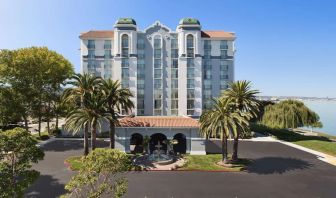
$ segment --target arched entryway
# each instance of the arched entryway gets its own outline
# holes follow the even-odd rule
[[[160,142],[161,147],[160,150],[163,150],[165,153],[167,150],[167,146],[165,142],[166,139],[167,141],[167,137],[164,134],[160,133],[156,133],[150,136],[150,140],[149,145],[150,153],[153,153],[154,150],[158,150],[158,143]]]
[[[173,146],[173,147],[175,154],[178,153],[185,154],[186,152],[187,147],[186,142],[187,144],[186,140],[186,136],[185,135],[181,133],[177,133],[173,138],[178,141],[178,143],[174,145]]]
[[[138,133],[133,133],[135,134],[132,134],[130,141],[130,149],[131,153],[142,153],[143,151],[143,137],[142,135]]]

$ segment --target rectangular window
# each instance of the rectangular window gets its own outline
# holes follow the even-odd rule
[[[171,92],[171,98],[173,99],[177,99],[178,97],[178,90],[176,89],[172,89]]]
[[[137,115],[140,116],[144,115],[144,109],[137,109]]]
[[[172,68],[178,68],[178,59],[172,59]]]
[[[211,58],[211,50],[205,49],[204,52],[204,58],[209,59]]]
[[[194,68],[187,68],[187,78],[194,78]]]
[[[162,87],[162,80],[160,79],[154,79],[154,88],[157,89],[161,89]]]
[[[144,109],[144,100],[138,100],[137,103],[137,108],[140,109]]]
[[[194,109],[194,100],[189,100],[188,98],[187,103],[187,109]]]
[[[128,39],[122,39],[122,45],[124,48],[128,48],[129,44]],[[124,36],[124,35],[123,34],[123,36]]]
[[[178,109],[178,100],[171,100],[171,109]]]
[[[123,48],[122,51],[122,55],[123,57],[127,57],[129,55],[129,51],[128,48]]]
[[[194,89],[187,89],[187,98],[195,98],[195,94],[194,91],[195,93]]]
[[[154,78],[162,78],[162,70],[160,69],[155,69],[154,72]]]
[[[154,58],[161,58],[161,49],[155,49],[154,52]]]
[[[145,87],[144,80],[138,79],[137,82],[137,88],[140,89],[144,89]]]
[[[194,59],[192,58],[188,58],[187,61],[187,67],[194,67]]]
[[[211,70],[210,69],[206,69],[205,71],[204,69],[203,78],[206,79],[211,79],[212,77]]]
[[[144,49],[145,48],[145,44],[144,39],[138,39],[137,48],[140,49]]]
[[[137,70],[137,78],[145,78],[145,71],[143,70]]]
[[[178,39],[172,39],[171,42],[171,48],[174,49],[178,49]]]
[[[161,68],[161,59],[154,59],[154,68]]]
[[[111,49],[111,40],[105,40],[104,43],[104,49]]]
[[[154,109],[161,109],[162,103],[161,99],[157,100],[154,100]]]
[[[187,88],[195,88],[194,79],[187,79]]]
[[[88,50],[88,58],[90,59],[94,59],[95,57],[95,50]]]
[[[203,94],[204,99],[208,99],[212,98],[212,93],[211,89],[205,89],[204,92],[204,96]]]
[[[204,89],[211,89],[212,87],[212,85],[211,80],[204,80],[203,83]]]
[[[107,70],[111,70],[112,65],[110,60],[105,60],[104,63],[104,69]]]
[[[220,43],[220,49],[228,49],[227,41],[225,40],[221,40]]]
[[[137,98],[144,98],[144,90],[142,89],[138,89],[137,92]]]
[[[162,110],[156,110],[155,108],[154,113],[155,114],[153,115],[158,116],[162,114]]]
[[[123,58],[122,61],[121,67],[129,67],[129,59],[127,58]]]
[[[194,115],[194,110],[187,110],[187,115]]]
[[[220,83],[220,89],[227,89],[228,88],[228,84],[227,81],[225,81],[221,80]]]
[[[176,79],[172,79],[171,82],[171,88],[178,88],[178,80]]]
[[[111,57],[111,50],[105,50],[104,57],[106,59],[110,59]]]
[[[178,69],[171,69],[171,78],[178,78]]]
[[[204,40],[204,49],[211,49],[211,41],[209,40]]]
[[[223,59],[227,58],[227,50],[221,50],[220,53],[220,58],[225,58]]]
[[[171,58],[178,58],[178,49],[172,49],[171,52]]]
[[[121,83],[122,88],[129,88],[129,80],[125,79],[123,79]]]
[[[171,111],[171,115],[176,115],[177,117],[178,113],[178,110],[177,109],[175,110],[172,109]]]
[[[161,48],[161,39],[157,38],[155,38],[154,41],[154,49],[158,49]]]
[[[88,40],[88,46],[86,46],[90,49],[95,49],[95,41],[93,40]]]
[[[187,51],[187,57],[194,57],[194,49],[192,48],[188,48]]]
[[[154,90],[154,98],[157,99],[162,99],[162,90]]]
[[[129,69],[127,68],[122,68],[122,78],[128,78],[129,76]]]

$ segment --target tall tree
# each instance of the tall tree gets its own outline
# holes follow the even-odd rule
[[[71,87],[66,89],[63,94],[63,102],[72,102],[77,108],[79,112],[72,111],[72,113],[67,117],[66,124],[67,129],[76,132],[76,133],[84,129],[84,155],[86,156],[89,152],[88,140],[89,132],[89,124],[88,113],[81,108],[85,108],[89,106],[88,101],[89,103],[89,95],[97,89],[99,89],[102,79],[88,74],[75,74],[68,83]],[[77,114],[81,113],[83,118],[82,119],[86,118],[86,121],[80,120],[82,121],[76,124],[76,120],[79,119]],[[76,116],[77,118],[72,118]]]
[[[45,95],[48,94],[50,89],[55,89],[59,87],[62,82],[73,74],[73,67],[71,63],[60,54],[45,47],[32,47],[28,48],[23,48],[15,50],[0,50],[0,81],[9,86],[22,98],[22,106],[26,108],[22,115],[26,124],[26,128],[28,128],[28,124],[27,120],[29,115],[34,111],[34,114],[38,116],[39,122],[39,135],[41,130],[40,125]]]
[[[244,117],[248,120],[249,120],[254,117],[257,117],[259,109],[259,102],[256,97],[256,95],[260,92],[257,90],[253,90],[251,87],[251,83],[252,82],[243,80],[244,81],[237,81],[232,83],[227,90],[224,91],[222,97],[226,98],[233,106],[234,110],[235,111],[243,117]],[[232,160],[237,160],[238,158],[238,144],[239,138],[242,133],[243,132],[249,130],[249,125],[245,126],[244,126],[233,133],[234,137],[233,150]]]
[[[25,129],[19,128],[14,129],[5,131],[0,133],[0,197],[23,197],[25,190],[38,178],[39,174],[37,171],[31,169],[32,163],[37,163],[38,161],[43,159],[44,155],[42,149],[37,146],[36,147],[37,141]]]
[[[216,136],[218,132],[221,133],[222,147],[222,163],[225,164],[228,162],[227,147],[227,139],[229,134],[232,133],[232,134],[237,133],[237,130],[243,128],[248,125],[248,121],[245,117],[241,116],[239,112],[233,111],[233,107],[229,100],[221,98],[217,99],[213,99],[213,106],[211,110],[205,111],[202,114],[200,119],[201,127],[201,132],[205,135],[214,135]]]
[[[77,197],[112,197],[117,198],[121,197],[126,193],[127,189],[127,181],[123,174],[123,173],[131,169],[131,161],[129,157],[124,153],[120,151],[112,149],[105,149],[99,148],[90,153],[87,157],[83,159],[83,164],[78,172],[79,173],[70,179],[69,183],[64,187],[69,192],[63,196],[68,198]]]
[[[110,79],[106,79],[108,80],[104,80],[102,86],[102,90],[106,98],[106,103],[107,109],[111,116],[109,120],[110,132],[109,130],[110,144],[110,148],[114,148],[115,146],[115,128],[118,123],[118,119],[117,114],[120,114],[123,109],[127,112],[129,112],[133,107],[134,109],[134,103],[129,98],[134,96],[133,95],[130,91],[130,90],[125,88],[121,88],[121,85],[119,81],[114,81]]]
[[[262,124],[263,124],[269,127],[280,128],[296,128],[305,126],[308,127],[315,125],[319,125],[319,118],[318,114],[311,110],[302,102],[295,100],[286,100],[278,103],[274,105],[270,105],[265,108],[265,112],[262,119]]]

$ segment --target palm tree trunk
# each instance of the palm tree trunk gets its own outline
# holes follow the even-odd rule
[[[89,145],[88,134],[88,125],[86,125],[84,131],[84,156],[87,156],[89,152],[89,147],[88,143]]]
[[[238,140],[239,142],[238,137],[236,137],[235,139],[234,137],[233,148],[232,161],[237,161],[238,159]]]
[[[25,125],[25,128],[28,132],[29,129],[27,116],[23,116],[24,121]]]
[[[97,131],[96,130],[97,126],[96,125],[98,124],[94,123],[93,124],[91,132],[91,144],[92,150],[95,150],[96,146],[96,133]]]
[[[228,156],[227,149],[227,138],[225,133],[223,134],[222,135],[222,161],[225,165],[227,162],[227,154]]]
[[[110,121],[110,129],[109,133],[110,141],[110,148],[113,149],[115,148],[115,128],[114,123],[111,119]]]
[[[55,117],[56,115],[55,128],[56,130],[60,129],[58,127],[59,122],[58,124],[59,120],[58,119],[58,114],[56,113]]]

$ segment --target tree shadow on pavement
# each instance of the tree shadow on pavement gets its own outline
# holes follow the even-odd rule
[[[40,175],[40,176],[34,184],[28,188],[26,192],[25,197],[31,198],[42,197],[40,198],[49,197],[58,197],[61,195],[65,194],[66,192],[64,188],[64,185],[59,183],[58,180],[49,175]]]
[[[43,150],[45,151],[49,151],[62,152],[72,150],[83,150],[84,147],[83,140],[74,140],[68,139],[70,140],[57,140],[50,142],[45,145],[42,146]],[[96,144],[97,148],[104,148],[109,146],[109,142],[108,142],[101,140],[97,140]],[[90,144],[90,140],[89,143],[89,147],[91,147]]]
[[[252,160],[251,164],[247,167],[247,172],[251,173],[262,174],[283,174],[289,171],[308,169],[313,166],[312,165],[312,164],[306,161],[299,159],[293,158],[273,157],[265,157],[253,160]]]

